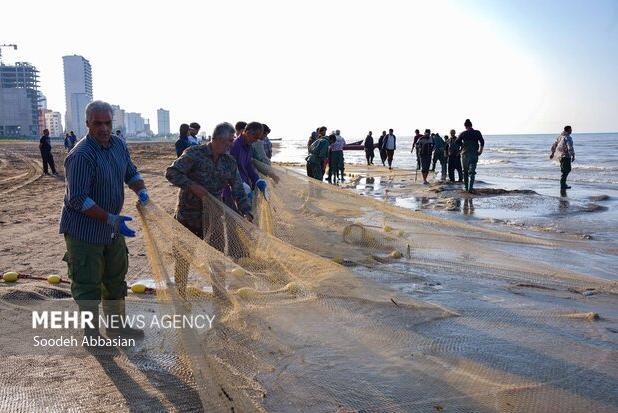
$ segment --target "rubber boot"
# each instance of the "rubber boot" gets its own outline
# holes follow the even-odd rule
[[[475,180],[474,176],[470,176],[469,179],[468,188],[468,192],[472,193],[473,191],[474,180]]]
[[[99,329],[99,310],[98,305],[94,306],[94,304],[80,304],[79,309],[80,313],[85,312],[89,312],[93,314],[92,322],[94,327],[85,326],[84,331],[84,336],[90,338],[90,337],[95,338],[101,336]]]
[[[120,299],[116,300],[103,300],[102,304],[104,313],[108,318],[108,322],[111,325],[105,329],[108,335],[123,336],[127,336],[135,338],[139,338],[144,336],[144,331],[140,329],[130,327],[127,323],[126,318],[126,307],[124,299]],[[116,315],[116,324],[121,326],[112,327],[111,320],[112,320],[111,315]],[[126,325],[122,325],[123,319]]]

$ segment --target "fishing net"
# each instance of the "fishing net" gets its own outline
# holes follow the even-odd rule
[[[476,412],[481,411],[613,411],[618,404],[616,390],[615,348],[607,343],[584,339],[601,333],[584,306],[570,307],[556,304],[558,292],[588,288],[601,292],[615,292],[615,285],[584,274],[551,266],[559,242],[454,223],[397,207],[309,179],[289,169],[270,167],[276,182],[270,180],[269,191],[254,198],[255,221],[253,225],[210,195],[203,200],[204,212],[201,230],[190,232],[154,202],[139,208],[158,299],[185,314],[212,310],[218,315],[214,329],[199,334],[190,330],[177,333],[174,342],[191,369],[202,405],[206,411],[373,411],[377,412],[430,411]],[[409,283],[427,274],[440,274],[479,286],[490,281],[508,281],[522,298],[510,301],[497,296],[480,301],[461,300],[454,305],[416,300],[372,279],[387,280],[392,276]],[[548,262],[531,262],[516,253],[519,248],[541,249]],[[532,296],[515,289],[534,286]]]

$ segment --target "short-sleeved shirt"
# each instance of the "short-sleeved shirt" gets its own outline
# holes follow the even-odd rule
[[[84,203],[88,198],[108,213],[117,214],[121,212],[124,201],[124,185],[141,179],[137,169],[131,160],[130,155],[125,144],[115,136],[111,136],[109,146],[105,147],[98,143],[94,137],[88,136],[79,141],[67,156],[64,163],[66,178],[66,187],[60,223],[60,233],[67,234],[78,240],[93,244],[111,245],[113,238],[113,227],[106,222],[88,216],[83,213]]]

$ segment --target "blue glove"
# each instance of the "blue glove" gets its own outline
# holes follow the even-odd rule
[[[139,202],[143,205],[145,205],[149,200],[149,196],[147,190],[144,188],[138,192],[138,194]]]
[[[124,236],[129,237],[135,237],[135,231],[128,227],[125,222],[128,221],[132,221],[132,218],[129,216],[116,215],[112,214],[108,214],[108,221],[107,219],[108,224],[112,225],[114,229],[114,235],[118,232]]]
[[[267,187],[267,183],[265,180],[261,179],[258,179],[256,183],[256,187],[263,192],[265,191]]]

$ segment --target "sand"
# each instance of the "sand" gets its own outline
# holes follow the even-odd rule
[[[476,361],[480,364],[500,363],[500,357],[519,359],[520,371],[512,372],[524,377],[536,367],[548,377],[537,386],[521,379],[521,388],[529,386],[530,398],[546,393],[557,394],[569,407],[565,411],[610,411],[618,406],[615,384],[618,374],[615,363],[618,346],[618,300],[614,294],[600,294],[593,290],[570,291],[505,280],[463,279],[429,264],[415,268],[403,263],[392,263],[377,270],[359,268],[359,273],[377,280],[401,292],[445,306],[459,313],[460,317],[427,327],[425,335],[440,345],[443,337],[453,336],[453,346],[472,360],[478,345],[505,351]],[[9,350],[19,344],[19,333],[7,327],[0,339],[5,356],[0,366],[0,411],[74,410],[79,411],[201,411],[191,372],[174,356],[173,349],[150,351],[165,342],[161,337],[148,337],[134,348],[96,356],[82,349],[67,355],[52,354],[25,355]],[[0,272],[11,270],[34,276],[60,275],[66,281],[66,264],[61,260],[65,250],[64,240],[57,230],[64,191],[63,152],[54,150],[59,177],[43,176],[37,146],[33,143],[0,141],[0,192],[2,199],[0,218]],[[54,287],[43,281],[23,279],[14,284],[0,283],[0,326],[22,325],[30,316],[25,299],[33,303],[49,300],[70,300],[66,282]],[[151,197],[172,214],[176,200],[176,190],[164,179],[164,170],[175,158],[172,143],[140,143],[130,145],[131,154],[147,184]],[[371,173],[381,177],[384,199],[427,193],[428,202],[445,211],[458,205],[448,199],[471,198],[455,188],[435,184],[425,189],[414,182],[414,173],[396,170],[387,186],[389,172],[384,168],[375,168]],[[536,365],[533,356],[501,336],[507,328],[521,329],[522,334],[536,329],[537,335],[521,340],[531,349],[543,350],[554,340],[575,341],[580,351],[575,355],[566,350],[543,366]],[[150,270],[145,253],[139,220],[132,222],[138,236],[127,240],[130,262],[128,280],[150,279]],[[445,411],[457,403],[455,393],[467,391],[464,383],[475,378],[459,376],[459,365],[443,366],[453,371],[453,399],[429,401]],[[346,185],[355,189],[366,174],[363,168],[348,168],[353,175]],[[136,216],[135,195],[127,190],[124,214]],[[473,197],[477,201],[495,195],[535,195],[486,190]],[[529,323],[516,324],[506,321],[512,313],[531,314]],[[264,401],[268,410],[281,411],[285,400],[275,398]],[[153,296],[129,297],[143,306],[156,306]],[[519,411],[506,402],[491,411]],[[402,406],[403,411],[415,411],[411,406]],[[579,234],[562,234],[575,240]],[[418,349],[421,356],[430,350]],[[488,382],[489,387],[501,384]]]

